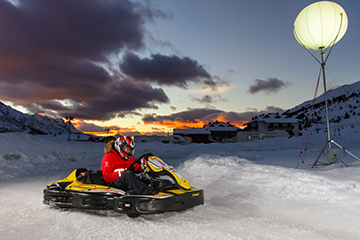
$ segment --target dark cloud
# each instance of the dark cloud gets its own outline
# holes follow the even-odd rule
[[[121,81],[117,81],[105,90],[107,94],[101,97],[83,102],[74,102],[66,109],[56,111],[62,115],[71,114],[79,118],[88,119],[107,120],[116,117],[123,117],[127,114],[137,114],[132,110],[141,108],[158,109],[156,103],[168,103],[169,100],[164,91],[159,88],[153,88],[149,83],[140,83],[130,79],[122,79]]]
[[[75,123],[74,122],[76,128],[84,132],[103,132],[107,131],[104,129],[110,129],[110,127],[99,126],[95,124],[91,123],[88,123],[83,121],[79,121]]]
[[[164,116],[148,115],[144,116],[142,120],[147,123],[162,123],[165,121],[175,121],[190,122],[194,122],[200,119],[204,119],[205,120],[209,119],[209,116],[216,115],[224,112],[224,111],[213,109],[191,109],[189,110],[180,112],[169,115]]]
[[[0,0],[0,99],[10,101],[36,112],[47,112],[54,116],[74,115],[78,118],[104,120],[117,116],[123,116],[128,113],[134,114],[137,109],[146,108],[158,109],[156,104],[163,103],[168,103],[169,99],[162,89],[153,87],[148,83],[120,77],[119,73],[112,74],[108,71],[111,61],[123,51],[134,51],[144,49],[145,23],[153,20],[158,17],[162,18],[167,17],[162,12],[151,8],[149,4],[145,5],[126,0],[63,0],[59,1],[27,0],[18,1],[16,5],[4,0]]]
[[[206,95],[201,98],[198,98],[190,96],[189,98],[193,101],[201,103],[210,104],[208,103],[213,103],[214,101],[213,97],[210,96],[210,95]]]
[[[206,124],[217,120],[223,122],[229,122],[238,126],[242,127],[244,123],[250,121],[252,117],[257,116],[263,114],[279,112],[280,113],[284,112],[284,110],[280,108],[272,106],[268,106],[265,110],[258,111],[257,109],[248,109],[247,111],[239,113],[235,112],[227,112],[219,110],[213,109],[191,109],[177,113],[169,115],[164,115],[160,116],[154,115],[149,115],[145,116],[142,120],[146,123],[161,125],[174,126],[178,126],[178,128],[188,127],[192,127],[192,123],[199,123]]]
[[[264,109],[264,113],[280,113],[280,114],[284,112],[285,112],[285,110],[281,108],[273,106],[267,106],[265,110]]]
[[[205,95],[201,98],[197,98],[192,96],[189,96],[190,100],[194,102],[197,102],[201,104],[204,104],[206,108],[216,108],[210,104],[212,104],[218,102],[224,102],[229,100],[224,98],[219,94],[215,94],[217,95]]]
[[[215,81],[207,71],[198,62],[187,57],[180,58],[180,57],[174,55],[170,56],[166,56],[159,54],[155,54],[151,55],[151,58],[145,58],[141,59],[138,55],[131,53],[127,53],[124,57],[123,61],[120,65],[120,68],[123,73],[139,80],[155,82],[160,85],[175,86],[187,89],[189,83],[201,84],[205,86],[215,89],[219,83]]]
[[[102,61],[106,60],[106,56],[125,47],[131,49],[139,49],[143,47],[143,25],[147,18],[151,17],[151,11],[145,11],[144,7],[126,0],[116,1],[78,0],[79,1],[65,0],[58,1],[30,0],[22,0],[15,6],[8,2],[2,0],[0,4],[0,25],[2,36],[0,44],[0,53],[5,54],[19,53],[23,53],[25,58],[31,54],[38,56],[37,54],[57,54],[53,58],[84,59],[90,59],[98,61]],[[2,37],[5,33],[6,37]]]
[[[291,84],[289,82],[285,82],[276,78],[268,78],[267,80],[263,80],[257,79],[253,80],[256,82],[252,85],[251,85],[248,91],[249,93],[254,94],[255,94],[261,91],[265,92],[267,94],[276,93],[281,89],[285,87],[287,87]]]
[[[222,97],[218,94],[216,95],[205,95],[201,98],[197,98],[192,96],[189,97],[190,99],[191,100],[199,103],[206,104],[214,103],[219,102],[224,102],[229,100]]]
[[[118,126],[99,126],[95,124],[82,121],[77,121],[72,123],[76,126],[76,128],[84,132],[88,133],[97,134],[108,135],[112,135],[123,134],[132,136],[141,135],[143,135],[141,133],[137,131],[134,127],[126,128],[122,128]]]
[[[100,89],[103,94],[92,99],[80,100],[82,98],[74,97],[75,100],[66,99],[65,101],[56,100],[40,101],[31,104],[23,103],[22,105],[32,112],[41,112],[52,117],[63,117],[67,115],[72,115],[79,119],[108,120],[115,117],[123,117],[127,114],[140,115],[133,110],[142,108],[157,109],[159,108],[156,104],[168,103],[169,99],[163,90],[159,88],[154,88],[148,83],[143,82],[141,83],[137,82],[132,79],[123,78],[114,80]],[[14,87],[10,92],[17,91],[16,87]],[[74,90],[74,95],[76,95],[78,91]],[[0,88],[0,92],[5,89]]]
[[[116,117],[124,117],[128,115],[139,115],[138,111],[142,109],[158,109],[160,104],[169,103],[169,99],[163,89],[153,86],[176,86],[187,89],[191,83],[214,89],[218,86],[228,84],[228,81],[210,75],[202,65],[189,57],[167,56],[155,53],[149,58],[141,58],[132,52],[146,50],[145,36],[148,36],[146,24],[155,20],[167,18],[166,14],[152,7],[151,1],[137,2],[126,0],[62,0],[57,1],[35,0],[8,1],[0,0],[0,100],[10,101],[26,108],[33,113],[41,112],[52,117],[63,117],[72,114],[76,119],[99,120],[106,120]],[[214,96],[212,100],[204,98],[198,101],[215,101]],[[172,44],[158,41],[159,44]],[[182,118],[182,114],[176,117]]]

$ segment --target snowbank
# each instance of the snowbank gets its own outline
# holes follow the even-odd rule
[[[156,239],[162,236],[169,236],[173,239],[262,239],[358,239],[360,232],[358,225],[360,218],[360,162],[348,155],[340,154],[349,167],[339,163],[328,166],[319,165],[315,168],[310,168],[324,144],[324,136],[319,135],[310,137],[305,162],[297,166],[303,138],[275,139],[243,143],[177,145],[157,143],[138,143],[135,156],[149,152],[159,156],[175,167],[196,187],[204,189],[205,195],[205,204],[184,212],[141,216],[133,220],[124,215],[107,211],[94,211],[60,210],[42,204],[42,189],[50,182],[63,177],[76,167],[99,169],[105,143],[81,142],[46,136],[34,136],[25,134],[3,133],[0,138],[0,219],[7,219],[0,226],[0,239],[47,239],[51,238],[64,239],[79,239],[85,237],[93,239]],[[355,134],[337,137],[336,141],[345,146],[355,154],[360,154],[359,141]]]

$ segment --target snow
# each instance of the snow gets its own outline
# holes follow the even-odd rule
[[[135,157],[148,152],[161,157],[164,161],[173,166],[188,179],[193,186],[204,189],[205,197],[205,204],[183,212],[151,215],[143,215],[134,219],[112,211],[100,211],[62,210],[42,204],[43,195],[42,191],[48,183],[66,177],[74,168],[85,167],[99,170],[105,144],[80,141],[67,141],[67,136],[37,136],[24,133],[0,133],[0,219],[0,239],[157,239],[165,237],[175,239],[358,239],[360,232],[358,225],[360,221],[360,162],[340,149],[341,158],[348,166],[338,163],[327,166],[319,164],[317,168],[311,168],[320,151],[326,142],[326,134],[313,132],[309,139],[308,150],[305,157],[305,162],[298,165],[300,152],[305,137],[281,138],[242,143],[221,143],[180,145],[155,142],[147,143],[137,143]],[[341,129],[341,136],[334,136],[334,140],[356,155],[360,157],[360,135],[351,127]],[[325,162],[325,157],[321,156],[321,162]]]

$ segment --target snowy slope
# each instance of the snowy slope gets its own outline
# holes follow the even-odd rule
[[[327,95],[329,111],[329,118],[331,122],[345,121],[353,115],[360,116],[360,97],[359,99],[360,91],[360,81],[349,85],[344,85],[336,89],[328,90]],[[285,112],[285,114],[303,119],[305,119],[305,117],[309,117],[315,119],[320,116],[321,121],[325,122],[325,116],[326,112],[325,107],[325,101],[324,94],[322,94],[313,100],[309,100]],[[319,92],[323,92],[321,89]]]
[[[0,132],[29,132],[35,134],[48,134],[52,135],[57,134],[64,134],[68,132],[68,124],[61,119],[55,119],[37,114],[31,115],[25,114],[10,107],[0,102]],[[82,133],[76,129],[71,124],[71,131],[74,133]]]

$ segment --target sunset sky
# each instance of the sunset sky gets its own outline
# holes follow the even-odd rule
[[[314,97],[320,66],[313,58],[296,40],[293,34],[293,23],[302,9],[316,1],[300,0],[161,0],[146,1],[104,0],[60,0],[54,1],[40,0],[10,1],[0,0],[0,101],[26,113],[38,113],[57,118],[72,115],[77,128],[85,132],[100,133],[107,129],[132,135],[172,133],[172,128],[198,127],[215,120],[232,123],[240,127],[253,116],[269,112],[282,112]],[[354,0],[337,1],[347,12],[349,24],[347,33],[335,46],[327,62],[327,75],[328,89],[355,82],[360,80],[360,1]]]

